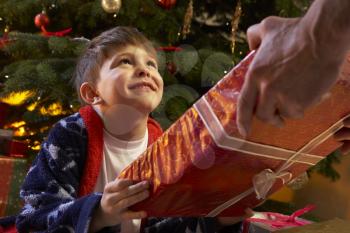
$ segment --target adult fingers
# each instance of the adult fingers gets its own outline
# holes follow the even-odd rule
[[[262,39],[261,27],[261,23],[257,24],[256,24],[249,27],[247,31],[247,38],[250,50],[254,50],[258,48],[260,46]]]
[[[236,123],[240,134],[245,137],[247,136],[250,130],[253,114],[257,96],[258,94],[258,90],[255,83],[252,79],[252,74],[248,71],[246,77],[246,79],[239,96],[237,104],[237,118]]]
[[[144,200],[149,197],[149,191],[147,190],[140,192],[131,196],[129,196],[119,201],[115,206],[116,208],[121,209],[126,209],[131,206],[139,202]]]
[[[256,115],[259,119],[270,124],[280,127],[283,125],[283,120],[276,108],[277,106],[277,99],[274,94],[273,90],[267,90],[265,87],[261,88],[260,98],[258,104],[257,103]]]
[[[124,220],[141,219],[147,217],[147,213],[145,211],[141,211],[135,212],[128,210],[124,211],[121,215],[121,218]]]
[[[299,119],[303,118],[304,114],[302,110],[301,109],[297,107],[292,105],[293,104],[279,104],[281,105],[277,107],[277,110],[280,116],[284,118]]]

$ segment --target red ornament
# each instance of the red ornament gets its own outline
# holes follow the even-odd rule
[[[174,7],[176,3],[176,0],[156,0],[159,5],[163,8],[166,9],[170,9]]]
[[[50,21],[49,18],[46,13],[40,13],[36,15],[34,20],[35,24],[38,28],[41,28],[43,25],[44,27],[48,25]]]
[[[177,69],[176,65],[172,62],[167,62],[166,64],[167,70],[168,70],[170,74],[174,75],[177,71]]]
[[[8,34],[6,31],[0,39],[0,49],[1,49],[7,45],[10,41],[9,37],[8,39]],[[0,87],[1,89],[1,85],[0,83]]]
[[[62,37],[68,34],[72,31],[72,28],[68,28],[61,31],[53,32],[51,32],[47,31],[46,27],[50,22],[49,18],[46,13],[43,12],[36,15],[34,21],[36,26],[41,29],[43,35],[46,36],[53,36]]]

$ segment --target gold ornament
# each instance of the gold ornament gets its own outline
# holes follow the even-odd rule
[[[4,29],[4,33],[8,33],[10,30],[10,28],[7,24]]]
[[[189,4],[184,17],[184,23],[183,27],[182,32],[183,39],[186,39],[186,36],[190,33],[191,23],[193,15],[193,0],[190,0],[189,3]]]
[[[122,3],[122,1],[120,0],[102,0],[101,3],[102,8],[108,13],[118,13],[121,7]]]
[[[238,28],[239,21],[242,14],[242,12],[241,1],[239,0],[237,3],[232,19],[231,24],[231,46],[232,54],[234,54],[236,38],[236,32]]]

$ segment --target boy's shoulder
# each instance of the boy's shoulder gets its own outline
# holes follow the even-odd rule
[[[64,128],[66,128],[73,129],[78,127],[81,128],[85,128],[85,125],[82,117],[79,112],[77,112],[60,120],[56,123],[59,124]]]
[[[52,130],[51,133],[58,132],[64,132],[62,131],[68,132],[73,134],[77,134],[80,136],[85,137],[86,135],[86,127],[84,121],[79,112],[77,112],[73,114],[61,119],[54,125]]]

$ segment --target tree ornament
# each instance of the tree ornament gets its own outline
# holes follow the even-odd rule
[[[177,72],[177,68],[174,62],[167,62],[166,65],[166,67],[168,71],[171,75],[173,75]]]
[[[242,12],[241,1],[239,0],[237,3],[232,19],[231,24],[231,48],[232,54],[234,54],[236,38],[236,34],[238,27],[239,21],[242,14]]]
[[[46,36],[54,36],[61,37],[66,35],[72,31],[72,28],[68,28],[61,31],[53,32],[51,32],[47,31],[46,27],[49,25],[50,21],[50,20],[46,13],[43,10],[43,12],[36,15],[34,21],[34,22],[37,27],[41,29],[43,35]]]
[[[42,26],[46,27],[50,22],[49,18],[45,12],[41,12],[43,13],[40,13],[36,15],[34,20],[35,24],[38,28],[41,28]]]
[[[184,18],[184,23],[183,27],[182,32],[183,39],[186,39],[186,36],[190,33],[191,23],[193,15],[193,0],[189,0],[188,8],[187,9]]]
[[[118,13],[121,7],[122,3],[122,1],[120,0],[102,0],[101,3],[101,5],[105,12],[110,13]]]
[[[180,47],[171,46],[168,46],[164,47],[160,47],[157,49],[158,51],[171,52],[175,52],[182,51],[182,48]],[[177,68],[176,64],[172,61],[168,61],[170,62],[166,62],[166,68],[171,75],[173,75],[178,71]]]
[[[160,5],[162,8],[167,9],[168,9],[168,10],[174,7],[176,3],[176,0],[156,0],[159,6]]]
[[[0,49],[4,48],[10,41],[10,39],[8,37],[9,28],[7,25],[6,28],[5,28],[3,36],[0,38]]]

